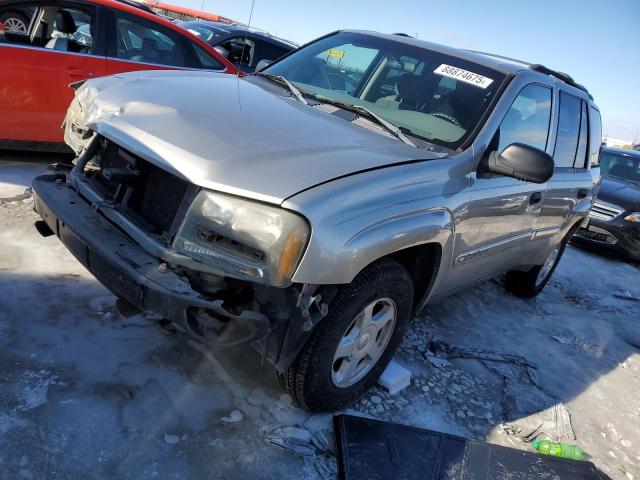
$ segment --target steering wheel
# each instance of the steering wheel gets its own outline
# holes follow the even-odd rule
[[[348,91],[348,88],[353,86],[354,82],[352,79],[345,75],[337,73],[331,72],[327,72],[327,79],[329,83],[332,90]]]
[[[440,118],[441,118],[455,125],[455,126],[462,127],[458,120],[451,116],[447,114],[439,112],[435,112],[437,113],[433,113],[429,114],[435,117]]]

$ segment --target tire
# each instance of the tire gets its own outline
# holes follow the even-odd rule
[[[24,15],[20,13],[16,12],[8,12],[0,15],[0,20],[5,26],[5,30],[9,32],[23,33],[26,34],[29,26],[30,20]]]
[[[412,315],[413,295],[413,286],[410,276],[403,266],[391,259],[383,259],[367,267],[349,284],[341,287],[329,306],[329,313],[318,325],[293,363],[285,372],[279,374],[280,383],[298,406],[310,411],[328,411],[342,408],[359,401],[375,383],[390,361],[398,347]],[[352,356],[347,356],[336,359],[345,348],[356,353]],[[345,373],[352,361],[355,368],[351,377]],[[370,322],[366,322],[367,312],[372,313]],[[395,320],[389,320],[395,311]],[[339,343],[344,347],[338,353]],[[361,360],[356,358],[364,354]]]
[[[564,252],[567,243],[571,236],[566,236],[555,248],[551,250],[544,264],[536,266],[525,272],[517,271],[508,271],[505,278],[505,288],[510,292],[517,296],[524,298],[532,298],[538,295],[542,291],[553,274]],[[546,265],[546,272],[542,272],[545,267]]]

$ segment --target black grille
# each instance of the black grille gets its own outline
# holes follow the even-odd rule
[[[86,171],[93,186],[100,190],[106,199],[114,201],[125,213],[144,228],[156,234],[173,234],[172,229],[176,215],[185,201],[185,197],[193,188],[191,184],[120,147],[115,143],[105,140],[91,162],[97,169]]]
[[[611,244],[615,244],[617,241],[615,237],[611,235],[598,232],[591,231],[583,228],[580,228],[577,233],[577,235],[586,238],[600,242],[605,243]]]

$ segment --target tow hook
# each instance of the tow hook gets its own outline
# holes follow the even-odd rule
[[[34,226],[40,235],[45,238],[54,235],[54,233],[51,229],[46,223],[46,222],[42,220],[39,220],[34,222]]]
[[[297,306],[301,310],[304,321],[303,326],[303,330],[307,332],[310,331],[317,322],[328,314],[328,305],[322,302],[322,294],[314,294],[318,287],[318,286],[305,283],[298,297]]]

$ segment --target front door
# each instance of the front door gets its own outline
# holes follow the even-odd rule
[[[95,6],[63,2],[50,5],[45,2],[25,2],[24,7],[36,7],[29,35],[20,37],[5,35],[5,41],[0,43],[0,103],[4,112],[0,117],[0,140],[47,142],[63,142],[63,132],[61,125],[74,93],[69,87],[70,83],[106,74],[106,58],[98,43],[93,44],[98,21]]]
[[[547,185],[530,183],[496,174],[471,172],[470,200],[466,210],[462,212],[457,220],[452,273],[444,289],[474,282],[503,272],[510,266],[519,262],[526,263],[526,257],[530,250],[533,236]],[[551,110],[552,89],[545,85],[529,84],[520,91],[502,121],[486,153],[501,151],[509,145],[516,142],[524,143],[543,150],[547,148]]]

